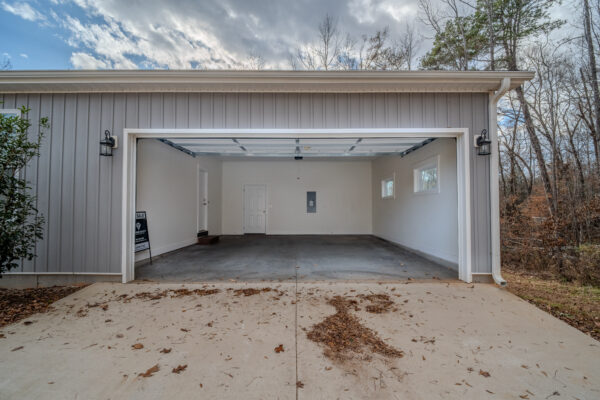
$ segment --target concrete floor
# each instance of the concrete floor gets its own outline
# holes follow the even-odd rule
[[[182,288],[182,284],[156,283],[126,284],[94,284],[56,303],[52,312],[30,316],[27,320],[0,329],[0,398],[5,399],[222,399],[547,399],[600,399],[600,347],[598,342],[504,290],[492,285],[430,281],[414,283],[242,283],[186,284],[185,288],[217,288],[219,293],[206,296],[193,295],[124,301],[118,296]],[[360,357],[342,362],[333,362],[323,356],[323,347],[307,339],[306,330],[335,312],[326,300],[334,295],[372,294],[388,293],[398,310],[383,314],[370,314],[364,310],[353,312],[362,324],[376,332],[384,341],[405,353],[404,358]],[[279,289],[282,295],[268,292],[246,297],[237,295],[230,290],[250,287]],[[159,369],[153,376],[144,378],[138,375],[156,365]],[[188,366],[178,375],[171,371],[180,364]],[[285,351],[278,353],[273,350],[281,344]],[[144,344],[142,349],[131,348],[136,343]]]
[[[442,279],[457,279],[457,272],[375,237],[367,235],[247,235],[243,236],[223,236],[217,245],[194,245],[157,257],[152,265],[145,261],[136,267],[136,280],[203,282],[234,279],[246,281],[295,280],[297,272],[298,281],[345,280],[383,280],[430,279],[434,277]]]

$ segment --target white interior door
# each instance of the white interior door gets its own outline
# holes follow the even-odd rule
[[[266,185],[256,185],[244,185],[244,233],[266,233]]]
[[[208,196],[208,172],[199,169],[198,195],[198,231],[203,230],[208,230],[208,220],[207,222],[208,214],[208,203],[209,205]]]

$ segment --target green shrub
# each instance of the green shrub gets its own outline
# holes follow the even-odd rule
[[[30,160],[38,155],[44,128],[48,127],[47,118],[41,118],[39,134],[32,141],[28,136],[28,129],[31,125],[27,115],[29,109],[21,107],[21,115],[11,114],[0,114],[0,274],[18,266],[21,259],[31,259],[36,256],[34,252],[36,239],[42,239],[43,216],[39,215],[35,207],[36,201],[35,196],[31,194],[29,185],[22,172]]]

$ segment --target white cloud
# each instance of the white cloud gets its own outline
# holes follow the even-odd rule
[[[418,0],[296,0],[260,1],[236,0],[149,0],[140,1],[112,0],[0,0],[0,8],[28,21],[35,21],[42,26],[52,28],[52,33],[72,47],[71,64],[76,68],[168,68],[177,69],[200,68],[241,68],[247,65],[249,55],[259,55],[265,60],[265,68],[289,68],[288,57],[301,45],[316,39],[318,25],[327,13],[338,19],[338,29],[360,40],[362,35],[370,35],[388,26],[391,40],[398,39],[405,30],[405,22],[415,23],[418,12]],[[553,8],[564,17],[578,0],[567,0],[563,8]],[[429,30],[416,22],[417,29],[421,32]],[[422,49],[429,47],[424,42]],[[440,0],[432,0],[435,5]]]
[[[28,54],[24,53],[20,53],[20,55],[19,53],[20,57],[27,59],[28,58]]]
[[[111,64],[94,57],[86,53],[80,52],[76,52],[71,55],[70,60],[71,63],[75,69],[106,69],[111,68]]]
[[[152,23],[146,24],[136,22],[135,18],[113,18],[109,12],[104,15],[104,23],[88,23],[67,15],[60,23],[62,27],[69,32],[67,43],[73,47],[86,50],[107,60],[113,68],[122,69],[130,69],[150,65],[164,68],[187,69],[200,65],[205,68],[229,68],[237,66],[236,57],[225,50],[215,36],[194,26],[193,21],[182,21],[172,15],[165,25],[157,20]],[[132,60],[138,59],[137,63]]]
[[[347,0],[310,0],[304,1],[250,2],[246,0],[179,0],[175,8],[166,0],[145,0],[142,6],[137,2],[106,0],[55,0],[61,3],[70,2],[83,10],[83,14],[71,14],[64,12],[65,8],[54,7],[48,11],[50,18],[62,28],[65,41],[74,48],[74,53],[83,52],[110,63],[115,68],[140,68],[153,67],[177,69],[202,68],[210,69],[231,68],[243,68],[251,54],[260,55],[265,61],[265,68],[289,68],[288,58],[300,44],[312,41],[316,36],[318,25],[327,13],[336,16],[340,30],[351,33],[356,39],[389,25],[391,36],[402,31],[398,19],[404,11],[403,5],[395,7],[392,0],[354,0],[352,10]],[[409,8],[415,5],[417,0],[405,0],[404,4]]]
[[[77,68],[96,66],[100,68],[163,68],[180,69],[199,68],[216,69],[245,67],[250,55],[259,55],[265,60],[265,68],[289,68],[288,57],[296,52],[298,46],[311,42],[316,38],[318,25],[327,13],[337,19],[339,29],[357,39],[388,26],[391,40],[397,40],[405,31],[405,23],[414,22],[419,34],[429,30],[416,22],[418,11],[418,0],[288,0],[268,1],[228,0],[151,0],[137,1],[103,0],[50,0],[36,10],[31,5],[37,5],[39,0],[0,0],[0,7],[31,21],[37,17],[39,25],[52,26],[55,35],[72,47],[72,65]],[[429,47],[424,42],[422,49]]]
[[[45,21],[46,17],[41,13],[32,7],[29,3],[23,2],[18,2],[11,4],[2,1],[1,6],[4,10],[20,17],[26,20],[33,21]]]
[[[414,4],[406,3],[401,3],[394,1],[384,1],[379,5],[379,9],[383,12],[387,13],[395,20],[399,22],[404,21],[407,17],[411,16],[415,17],[418,13],[418,7],[415,2]]]
[[[352,0],[348,6],[349,11],[350,15],[354,17],[360,24],[369,23],[375,22],[375,8],[372,3],[372,0]]]
[[[418,12],[418,6],[416,1],[407,1],[401,2],[393,0],[352,0],[348,6],[349,14],[357,20],[361,24],[374,24],[381,21],[386,21],[386,19],[391,18],[393,23],[403,22],[407,16],[415,16]]]

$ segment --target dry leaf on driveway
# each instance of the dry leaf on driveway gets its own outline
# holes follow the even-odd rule
[[[284,349],[283,344],[281,344],[275,348],[274,351],[277,353],[284,352]]]
[[[185,365],[180,365],[175,368],[172,369],[172,373],[174,373],[178,374],[185,370],[187,368],[187,364]]]
[[[153,376],[153,374],[159,371],[159,367],[158,364],[157,364],[152,367],[148,369],[145,373],[141,373],[138,375],[145,378]]]
[[[132,345],[132,348],[136,350],[142,349],[144,346],[144,345],[140,343],[135,343],[137,344]]]

